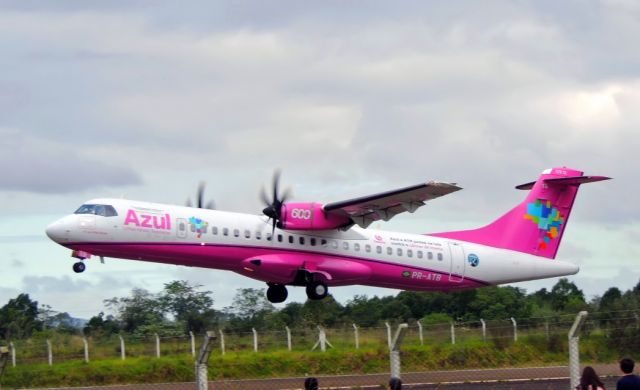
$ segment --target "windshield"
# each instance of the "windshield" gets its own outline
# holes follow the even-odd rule
[[[107,217],[116,216],[118,215],[114,207],[110,205],[90,204],[83,204],[80,208],[76,210],[74,214],[91,214],[103,216]]]

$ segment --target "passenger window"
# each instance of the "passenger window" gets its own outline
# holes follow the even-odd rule
[[[326,239],[321,239],[321,246],[326,247],[328,246],[328,243]]]
[[[292,244],[294,243],[294,237],[290,235],[288,237],[288,242]]]
[[[392,255],[392,251],[393,252],[391,247],[387,247],[387,255]]]
[[[195,230],[195,226],[194,224],[190,224],[190,230],[191,232],[195,232],[196,228]]]
[[[417,257],[420,259],[424,258],[423,257],[423,252],[421,251],[417,251]]]
[[[402,256],[403,254],[403,250],[401,248],[397,248],[397,254],[398,256]]]
[[[383,253],[382,252],[382,247],[380,246],[376,246],[376,252],[379,254]]]
[[[239,237],[240,234],[239,229],[234,229],[233,232],[234,237]]]
[[[366,244],[365,246],[365,250],[368,254],[371,250],[371,246],[368,244]]]
[[[212,228],[212,233],[213,235],[217,235],[218,233],[218,227],[214,226]]]
[[[358,243],[354,243],[354,249],[355,251],[359,251],[360,249],[360,244]]]
[[[272,237],[271,233],[267,233],[265,236],[265,238],[267,241],[271,241],[272,239]]]
[[[333,249],[337,249],[338,247],[338,242],[335,240],[331,240],[331,245]]]
[[[349,250],[349,243],[346,241],[344,241],[343,244],[343,249],[345,250]]]
[[[305,238],[303,237],[299,237],[299,243],[300,245],[304,245],[305,243]]]
[[[310,238],[310,244],[311,246],[315,246],[316,244],[316,238],[312,238],[314,237]]]
[[[222,231],[224,236],[228,236],[229,234],[229,229],[225,227]]]
[[[256,230],[255,235],[256,240],[260,240],[261,238],[261,231],[257,231]]]
[[[442,261],[443,259],[443,257],[442,253],[438,253],[437,256],[438,261]]]
[[[186,230],[185,229],[186,227],[184,222],[180,222],[179,226],[179,230],[182,232]]]
[[[432,260],[433,258],[433,254],[432,252],[428,252],[428,260]]]
[[[278,242],[282,242],[283,240],[283,236],[282,234],[278,234],[277,236],[277,240]]]
[[[245,230],[244,234],[245,236],[245,238],[250,239],[251,235],[251,234],[249,230]]]
[[[408,249],[407,252],[407,256],[409,257],[413,257],[413,251],[410,249]]]
[[[199,229],[199,233],[204,233],[205,235],[208,231],[208,227],[206,224],[203,228]]]

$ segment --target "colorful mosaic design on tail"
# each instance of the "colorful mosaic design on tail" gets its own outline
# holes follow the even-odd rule
[[[527,212],[524,216],[524,218],[530,220],[536,224],[540,230],[546,231],[538,245],[538,249],[546,249],[551,241],[559,236],[564,219],[556,208],[551,206],[551,202],[538,199],[533,203],[527,204]]]
[[[208,225],[208,223],[207,222],[195,217],[190,217],[189,219],[189,223],[194,226],[197,233],[197,238],[201,238],[202,234],[205,230]]]

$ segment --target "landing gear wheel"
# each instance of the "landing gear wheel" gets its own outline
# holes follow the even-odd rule
[[[306,290],[307,297],[311,300],[320,300],[326,297],[328,293],[328,288],[326,284],[320,281],[312,281],[307,285]]]
[[[286,300],[288,296],[288,292],[286,286],[281,284],[270,284],[267,290],[267,298],[270,302],[275,303],[280,303]]]
[[[73,264],[73,271],[76,273],[81,273],[85,271],[86,267],[86,265],[82,262],[77,262]]]

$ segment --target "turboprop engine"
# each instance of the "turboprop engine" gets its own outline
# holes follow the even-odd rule
[[[328,214],[323,210],[323,205],[319,203],[300,202],[302,203],[286,203],[282,205],[280,223],[280,228],[288,230],[319,230],[332,229],[342,227],[351,223],[350,218],[347,216]]]

